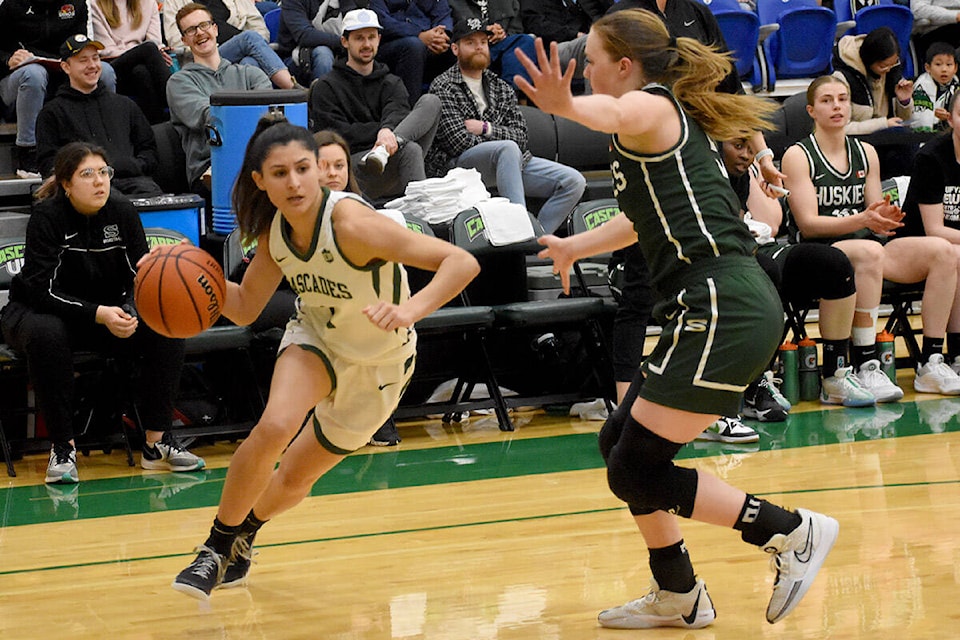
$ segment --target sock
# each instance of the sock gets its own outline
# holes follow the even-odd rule
[[[922,341],[922,360],[924,364],[929,361],[931,355],[942,355],[944,342],[943,337],[935,338],[925,335],[924,334]]]
[[[822,377],[827,378],[833,376],[838,368],[846,367],[848,363],[847,353],[849,348],[850,339],[844,339],[840,340],[823,340],[823,352]]]
[[[256,517],[252,509],[251,510],[239,527],[239,533],[250,535],[256,534],[261,527],[268,521],[266,520],[261,520]]]
[[[233,542],[239,532],[242,525],[230,526],[224,524],[215,518],[208,537],[204,544],[219,554],[226,556],[230,555]]]
[[[877,346],[875,342],[868,345],[860,345],[854,344],[851,349],[852,360],[855,367],[858,368],[866,362],[870,360],[877,360],[879,357]]]
[[[802,520],[798,514],[751,495],[747,494],[741,512],[733,529],[740,531],[742,539],[746,542],[758,546],[764,546],[773,535],[780,533],[787,534],[801,524]]]
[[[665,548],[649,549],[649,564],[654,578],[661,589],[677,593],[687,593],[694,588],[696,581],[691,561],[683,540]]]
[[[946,337],[947,352],[949,359],[949,363],[953,362],[955,358],[960,357],[960,333],[948,333]]]

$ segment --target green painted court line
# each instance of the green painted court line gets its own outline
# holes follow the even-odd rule
[[[494,519],[432,526],[350,534],[268,544],[258,545],[258,549],[274,548],[319,543],[337,542],[394,535],[413,534],[493,525],[518,523],[615,512],[627,509],[623,506],[509,518]],[[19,575],[56,570],[123,564],[194,556],[194,551],[189,553],[165,554],[48,566],[11,570],[0,570],[0,576]],[[792,490],[759,494],[757,496],[772,495],[826,493],[875,489],[901,488],[960,484],[959,480],[944,481],[864,485],[815,489]]]
[[[351,455],[317,482],[310,493],[314,496],[350,493],[603,468],[595,432],[424,449],[398,449],[385,452]],[[226,472],[225,467],[201,472],[173,474],[137,474],[124,477],[86,481],[78,485],[36,485],[0,489],[0,527],[217,506]],[[854,409],[837,409],[796,413],[785,423],[752,423],[761,434],[761,442],[750,445],[727,445],[710,442],[695,442],[683,448],[677,458],[683,459],[804,447],[959,431],[960,399],[945,399]]]

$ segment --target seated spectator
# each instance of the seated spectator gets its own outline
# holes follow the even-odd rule
[[[423,94],[423,87],[441,72],[455,63],[450,50],[450,35],[453,29],[451,10],[447,0],[341,0],[341,8],[344,13],[355,8],[369,8],[377,14],[383,29],[379,56],[392,72],[402,79],[412,106]]]
[[[954,0],[910,0],[910,3],[904,2],[899,3],[909,6],[914,16],[913,41],[916,54],[920,60],[926,60],[926,50],[935,42],[946,42],[955,48],[960,46],[960,5]]]
[[[846,132],[852,135],[870,133],[891,127],[899,127],[913,115],[913,82],[902,77],[899,45],[894,32],[885,26],[864,35],[845,36],[838,41],[834,53],[835,75],[842,77],[850,88],[851,116]]]
[[[516,57],[514,50],[520,48],[531,58],[535,57],[534,37],[525,32],[516,0],[448,0],[451,8],[454,23],[463,20],[477,20],[489,33],[489,47],[492,67],[498,71],[501,78],[512,85],[515,76],[519,75],[529,80],[529,76]]]
[[[758,259],[769,273],[772,264],[772,278],[778,286],[782,298],[801,304],[819,300],[818,324],[823,348],[822,368],[821,403],[849,406],[868,406],[875,404],[875,398],[856,375],[849,363],[850,336],[855,311],[856,295],[853,267],[845,254],[834,246],[812,242],[782,244],[775,241],[783,221],[783,211],[780,201],[765,195],[754,159],[755,155],[747,139],[723,142],[722,155],[730,180],[740,202],[742,214],[758,243]],[[745,393],[744,415],[764,421],[767,416],[776,414],[778,403],[770,401],[769,378],[761,378],[750,385]]]
[[[291,89],[298,86],[285,64],[269,44],[269,32],[261,14],[254,5],[253,0],[231,0],[229,5],[222,0],[199,0],[198,4],[207,8],[210,13],[213,33],[219,46],[219,55],[229,62],[257,67],[262,70],[278,89]],[[181,9],[188,4],[194,4],[193,0],[166,0],[164,7],[164,22],[167,44],[175,49],[189,44],[184,41],[176,23],[176,17]]]
[[[0,65],[0,98],[5,109],[14,112],[17,124],[17,132],[13,155],[14,169],[20,178],[39,178],[36,154],[36,119],[49,92],[53,94],[62,77],[57,63],[28,62],[40,58],[58,60],[60,47],[67,38],[78,33],[89,36],[87,2],[75,3],[71,0],[61,3],[26,0],[4,0],[0,5],[0,59],[4,64]],[[105,64],[102,70],[102,81],[109,91],[116,90],[116,76],[111,66]]]
[[[916,79],[913,95],[914,105],[914,115],[908,123],[915,131],[944,131],[950,129],[947,105],[960,86],[956,73],[957,65],[955,48],[945,42],[934,43],[927,49],[924,68],[925,72]]]
[[[583,70],[585,66],[585,51],[586,35],[592,23],[603,15],[616,3],[612,0],[520,0],[520,7],[524,30],[528,33],[543,38],[546,43],[557,42],[561,66],[565,68],[571,59],[577,60],[576,78],[582,78]]]
[[[903,211],[882,197],[876,152],[872,146],[847,135],[845,129],[851,112],[850,89],[841,77],[830,75],[815,79],[807,91],[807,109],[814,121],[814,134],[787,149],[782,160],[785,186],[791,191],[788,200],[792,241],[827,243],[844,252],[854,266],[857,298],[852,333],[852,357],[860,378],[879,402],[899,399],[903,392],[880,372],[876,342],[876,325],[884,279],[899,283],[925,282],[922,309],[923,331],[922,357],[914,381],[915,390],[923,393],[960,394],[960,378],[944,361],[942,353],[945,334],[957,290],[957,261],[950,243],[939,237],[896,237],[903,224]]]
[[[159,8],[155,0],[127,0],[123,3],[116,0],[90,0],[90,8],[94,39],[102,43],[101,59],[109,58],[117,76],[117,92],[134,98],[151,124],[162,122],[168,119],[165,87],[171,72],[170,67],[173,61],[162,42]]]
[[[341,28],[340,0],[286,0],[281,7],[281,18],[278,37],[279,53],[283,58],[288,58],[300,82],[308,85],[314,79],[320,78],[332,69],[335,57],[343,52],[340,42]]]
[[[437,137],[427,157],[427,174],[440,177],[453,167],[477,168],[487,186],[495,185],[499,194],[513,203],[527,207],[526,195],[546,199],[537,217],[547,233],[552,233],[562,225],[581,198],[586,185],[583,175],[571,167],[546,159],[533,156],[527,148],[527,125],[519,108],[513,88],[488,69],[490,61],[487,33],[483,27],[461,22],[457,26],[452,47],[457,63],[434,80],[429,91],[440,98],[441,114]]]
[[[960,92],[955,92],[948,104],[949,130],[923,146],[918,153],[903,209],[909,226],[926,235],[945,239],[951,243],[955,253],[960,261],[960,155],[957,151],[960,147]],[[955,307],[947,326],[947,359],[954,371],[960,373],[960,311]]]
[[[210,117],[210,95],[216,91],[261,90],[270,89],[272,84],[264,72],[254,66],[234,64],[221,57],[216,39],[217,29],[209,10],[203,4],[187,3],[176,14],[176,27],[193,55],[193,62],[184,65],[180,71],[172,75],[167,84],[167,96],[172,122],[180,136],[186,156],[186,170],[191,190],[209,199],[210,149],[206,127]]]
[[[56,156],[54,174],[37,193],[40,200],[29,219],[25,263],[11,284],[10,301],[0,316],[3,339],[27,360],[29,375],[52,445],[45,479],[46,483],[78,483],[73,426],[74,378],[73,351],[83,349],[143,361],[137,377],[139,414],[146,436],[141,461],[142,468],[192,471],[204,467],[204,460],[185,450],[169,430],[183,362],[184,340],[162,337],[137,319],[132,297],[136,263],[149,249],[138,214],[127,200],[110,192],[112,172],[103,149],[85,142],[72,142],[61,149]]]
[[[103,44],[79,34],[68,39],[61,48],[61,66],[70,83],[61,86],[55,97],[42,108],[37,120],[38,162],[42,175],[49,176],[54,168],[54,159],[60,148],[73,141],[84,141],[105,148],[112,159],[115,174],[111,182],[112,189],[129,196],[147,196],[158,195],[163,192],[151,176],[158,162],[156,141],[151,127],[140,108],[129,98],[109,91],[99,82],[102,64],[99,57]]]
[[[311,93],[310,116],[314,129],[330,129],[341,134],[352,148],[358,150],[353,159],[357,168],[357,180],[364,193],[373,200],[391,199],[403,195],[408,182],[425,179],[424,157],[436,135],[441,103],[435,95],[422,95],[411,111],[406,90],[400,78],[390,73],[386,65],[375,60],[380,41],[380,25],[374,12],[364,9],[349,11],[343,18],[341,42],[347,53],[347,60],[337,60],[332,71],[318,80]]]

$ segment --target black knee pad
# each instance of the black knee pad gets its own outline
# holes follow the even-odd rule
[[[613,446],[607,459],[608,484],[614,494],[629,505],[632,513],[639,515],[664,510],[688,519],[692,514],[696,495],[698,476],[695,470],[675,466],[673,459],[683,444],[669,441],[652,432],[628,415],[617,443]]]
[[[599,446],[604,461],[608,460],[611,450],[617,443],[620,437],[626,420],[629,416],[629,412],[636,400],[644,379],[642,371],[638,370],[622,401],[615,411],[611,413],[598,434]]]

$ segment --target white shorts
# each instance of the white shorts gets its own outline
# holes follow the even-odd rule
[[[332,392],[316,405],[310,425],[321,445],[332,453],[346,455],[366,445],[371,437],[394,412],[413,374],[415,361],[415,345],[411,345],[407,358],[383,363],[358,363],[339,357],[331,351],[313,329],[311,323],[292,320],[288,324],[277,353],[282,353],[288,346],[295,345],[317,355],[323,360],[332,381]]]

